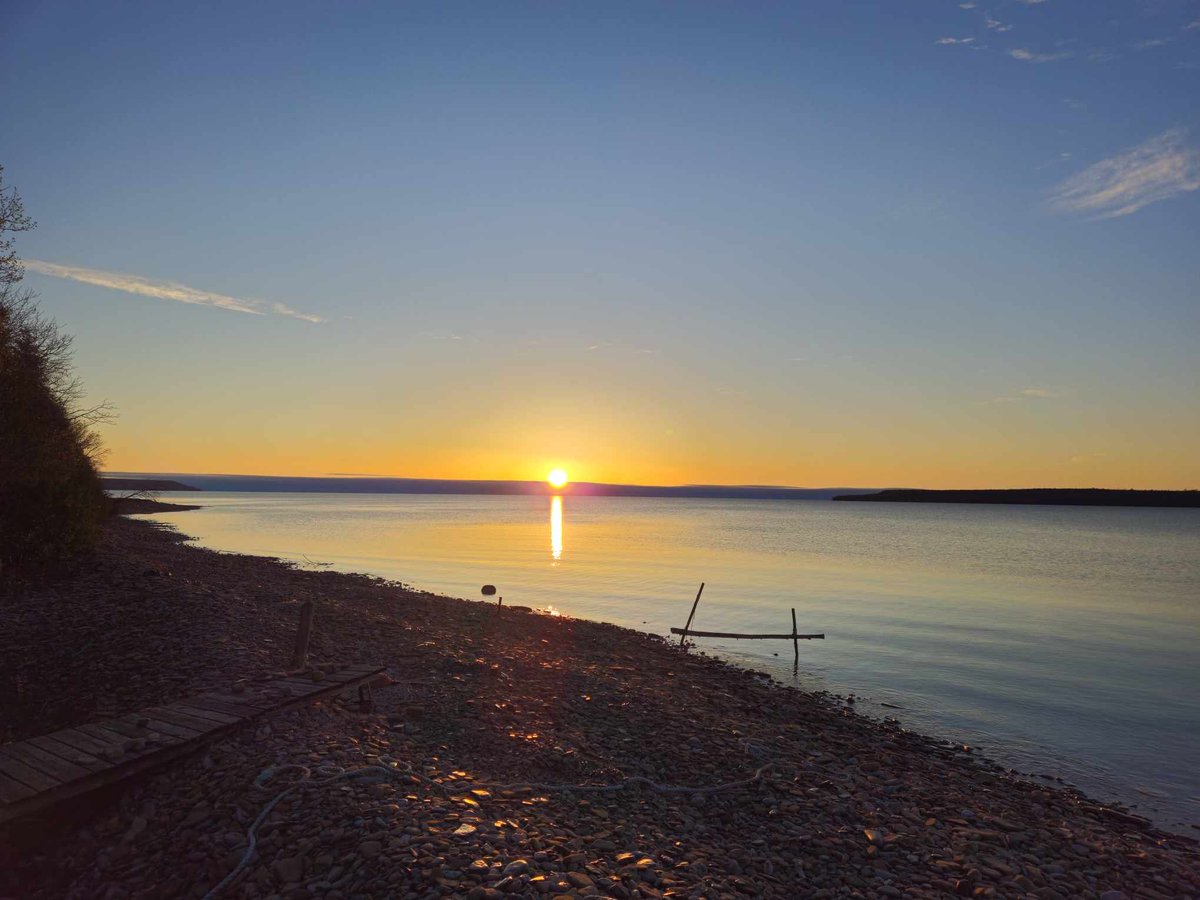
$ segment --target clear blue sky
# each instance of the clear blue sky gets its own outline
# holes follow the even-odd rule
[[[77,337],[77,364],[93,396],[113,400],[122,415],[106,432],[113,469],[303,474],[354,472],[437,477],[535,477],[555,463],[593,480],[818,484],[1200,486],[1200,2],[1072,2],[556,3],[10,3],[0,44],[0,162],[40,227],[17,242],[43,306]]]

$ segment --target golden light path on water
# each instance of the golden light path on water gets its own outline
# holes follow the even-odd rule
[[[554,495],[551,499],[550,524],[551,536],[551,550],[552,558],[557,561],[561,559],[563,551],[563,501],[561,495]]]

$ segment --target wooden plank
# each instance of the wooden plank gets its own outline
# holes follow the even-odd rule
[[[0,804],[13,804],[33,796],[38,792],[34,789],[0,772]]]
[[[34,746],[25,739],[18,744],[9,744],[5,746],[4,752],[30,767],[51,776],[56,781],[73,781],[79,778],[86,778],[88,770]]]
[[[383,672],[385,667],[360,665],[341,670],[318,682],[295,677],[261,684],[262,690],[278,689],[275,697],[214,691],[164,707],[153,707],[103,722],[82,725],[0,748],[0,822],[6,822],[103,785],[112,783],[181,756],[241,725],[276,712],[301,707],[320,698],[349,690]],[[139,751],[124,751],[130,740],[149,737],[153,732],[163,737]],[[123,752],[119,756],[111,752],[119,747]]]
[[[151,729],[127,723],[118,718],[98,723],[94,723],[106,731],[115,733],[125,739],[149,739],[152,734]],[[166,737],[160,733],[159,737]]]
[[[102,758],[102,753],[112,745],[112,740],[108,739],[101,740],[80,730],[69,729],[49,735],[57,740],[92,756]]]
[[[365,677],[382,671],[387,667],[371,664],[364,664],[350,666],[335,673],[337,677],[346,680]]]
[[[295,678],[287,678],[272,683],[272,687],[291,688],[298,689],[306,693],[309,693],[321,690],[323,686],[327,686],[325,681],[318,682],[314,682],[309,679]],[[338,682],[339,685],[345,682]]]
[[[151,729],[130,725],[119,720],[109,720],[101,724],[104,730],[118,733],[127,739],[142,740],[147,751],[184,742],[188,739],[172,734],[153,731]]]
[[[183,713],[176,709],[163,707],[154,707],[144,711],[146,715],[173,724],[196,729],[202,736],[224,728],[222,724],[206,719],[199,719],[194,716]]]
[[[158,733],[183,740],[188,740],[201,736],[204,732],[134,712],[114,721],[118,721],[138,727],[136,723],[143,719],[147,720],[147,728]]]
[[[670,633],[690,636],[741,639],[784,639],[788,640],[801,639],[825,639],[825,634],[751,634],[716,632],[690,630],[671,627]]]
[[[100,754],[100,758],[107,760],[112,764],[120,764],[134,757],[140,756],[153,751],[155,745],[145,746],[135,751],[127,746],[132,742],[126,736],[110,730],[98,724],[86,724],[78,727],[78,731],[94,737],[98,740],[108,742],[110,749],[105,753]]]
[[[39,749],[72,763],[81,768],[93,772],[108,768],[111,764],[104,760],[78,750],[60,742],[48,736],[40,736],[25,742],[35,746]]]
[[[48,790],[57,786],[61,782],[73,776],[57,776],[34,764],[27,757],[27,748],[6,747],[4,752],[0,752],[0,772],[12,779],[19,782],[36,791]],[[11,752],[14,748],[19,752]]]
[[[268,711],[277,705],[277,701],[254,694],[231,694],[219,692],[210,692],[202,696],[220,700],[227,703],[240,703],[256,712]]]
[[[125,735],[105,727],[104,723],[88,723],[78,726],[76,730],[91,736],[109,749],[122,749],[132,740]]]
[[[168,708],[198,719],[211,721],[216,725],[228,725],[236,723],[240,720],[239,716],[193,706],[187,701],[180,701],[170,705]]]
[[[260,710],[242,703],[228,702],[214,697],[210,694],[189,697],[186,701],[187,705],[200,709],[224,713],[239,719],[253,717],[259,714]]]
[[[348,681],[370,677],[386,671],[386,667],[382,667],[375,665],[365,665],[360,667],[354,667],[342,673],[348,676],[345,680]]]
[[[311,689],[311,684],[306,684],[301,682],[288,680],[283,680],[274,682],[265,688],[267,697],[274,695],[295,696],[309,693]]]

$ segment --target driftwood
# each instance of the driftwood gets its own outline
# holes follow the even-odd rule
[[[797,639],[825,639],[825,634],[795,634],[791,633],[777,634],[758,634],[713,632],[694,630],[672,627],[669,632],[685,636],[743,639],[784,639],[788,640]]]
[[[702,581],[700,586],[684,629],[680,631],[681,635],[680,647],[682,647],[688,630],[691,626],[702,593],[705,585]],[[673,633],[677,629],[672,629]]]
[[[684,646],[687,637],[701,637],[741,639],[769,639],[792,640],[794,649],[795,663],[798,668],[799,662],[799,640],[825,639],[824,633],[816,634],[798,634],[796,608],[791,608],[792,628],[791,634],[760,634],[704,631],[692,630],[691,626],[705,585],[701,583],[686,624],[683,628],[670,627],[670,633],[680,635],[680,648]]]

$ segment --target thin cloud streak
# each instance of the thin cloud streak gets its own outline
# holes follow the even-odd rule
[[[1200,150],[1188,141],[1184,129],[1172,129],[1114,157],[1096,163],[1058,185],[1050,200],[1050,207],[1057,212],[1090,214],[1097,219],[1113,218],[1131,214],[1150,204],[1200,189]]]
[[[1025,400],[1035,400],[1059,398],[1063,396],[1062,392],[1044,388],[1032,387],[1020,390],[1016,394],[993,397],[988,403],[1013,403]]]
[[[1017,60],[1035,63],[1045,63],[1068,58],[1072,55],[1068,52],[1050,53],[1036,53],[1023,48],[1017,48],[1008,51],[1008,55]]]
[[[107,288],[131,294],[169,300],[194,305],[209,306],[254,315],[266,315],[271,314],[294,318],[313,323],[321,323],[327,320],[322,316],[300,312],[282,303],[251,300],[197,289],[177,282],[155,279],[133,274],[111,272],[38,260],[29,259],[24,261],[26,268],[37,273]]]

